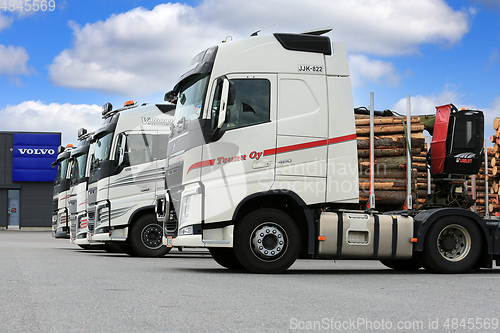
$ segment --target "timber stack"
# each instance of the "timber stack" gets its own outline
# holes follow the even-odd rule
[[[376,208],[381,206],[385,208],[400,209],[404,206],[407,194],[407,142],[405,134],[406,117],[384,117],[376,116],[374,120],[375,157],[374,184]],[[486,182],[488,182],[488,209],[490,215],[500,214],[500,118],[495,118],[494,123],[495,134],[489,139],[495,146],[487,148],[488,160],[488,175],[485,174],[484,160],[480,170],[476,177],[476,212],[485,216],[486,192]],[[417,208],[424,204],[428,189],[426,156],[427,152],[424,133],[424,126],[420,116],[412,116],[411,121],[411,153],[413,158],[412,169],[412,182],[413,208]],[[370,124],[369,116],[363,115],[356,115],[356,127],[358,154],[359,185],[360,193],[359,198],[361,210],[367,208],[370,192]],[[471,176],[468,180],[468,193],[472,195]]]
[[[376,208],[382,206],[400,210],[405,204],[407,193],[407,141],[405,137],[406,117],[384,117],[376,116],[374,120],[374,155],[374,180],[375,200]],[[413,159],[412,168],[412,182],[413,204],[422,205],[427,194],[427,182],[426,149],[424,132],[424,125],[420,120],[420,116],[411,117],[411,152]],[[356,115],[356,127],[359,167],[360,209],[366,208],[370,193],[370,117],[365,115]]]
[[[486,193],[486,181],[488,181],[488,199],[489,214],[493,213],[499,209],[495,210],[495,207],[498,203],[498,189],[499,177],[493,175],[493,169],[491,166],[491,161],[495,154],[494,147],[487,147],[488,161],[488,174],[486,175],[485,171],[484,160],[478,174],[476,176],[476,212],[481,215],[485,215]],[[471,185],[472,181],[469,181],[469,186],[468,190],[471,195],[473,190]]]
[[[490,137],[490,141],[493,145],[493,147],[488,148],[488,169],[489,191],[489,213],[492,214],[500,213],[500,204],[499,200],[500,188],[500,118],[495,118],[493,122],[494,134]],[[480,172],[484,175],[484,165]],[[482,201],[484,204],[484,199]]]
[[[500,214],[500,202],[499,198],[500,190],[500,118],[495,118],[493,124],[495,130],[494,135],[490,136],[490,141],[493,145],[493,147],[487,147],[488,172],[486,175],[485,161],[483,161],[479,172],[476,176],[476,211],[478,214],[485,215],[486,195],[486,191],[488,191],[488,213],[491,215],[496,215]],[[472,186],[469,184],[469,193],[472,193]],[[488,182],[488,189],[486,189],[486,182]]]

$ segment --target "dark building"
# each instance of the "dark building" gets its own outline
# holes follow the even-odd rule
[[[7,132],[0,132],[0,229],[16,229],[26,227],[51,227],[52,223],[53,182],[57,172],[57,167],[53,168],[51,164],[57,159],[57,149],[61,143],[61,133]]]

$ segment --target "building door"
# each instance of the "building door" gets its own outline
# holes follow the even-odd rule
[[[19,190],[8,190],[8,222],[7,229],[19,229],[20,216],[19,212],[20,202],[20,197]]]

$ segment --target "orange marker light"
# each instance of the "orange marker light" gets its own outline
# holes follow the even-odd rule
[[[133,100],[132,100],[125,102],[124,107],[134,105],[134,104]]]
[[[413,243],[416,243],[417,242],[417,238],[412,238],[409,240]]]
[[[321,241],[325,241],[326,239],[326,237],[324,236],[318,236],[318,240]]]

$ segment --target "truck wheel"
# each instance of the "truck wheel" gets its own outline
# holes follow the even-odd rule
[[[421,268],[423,266],[417,262],[418,261],[413,258],[412,259],[404,260],[394,260],[388,259],[380,260],[381,263],[387,267],[391,268],[398,271],[415,271]]]
[[[138,256],[147,257],[161,257],[168,253],[171,248],[167,248],[162,242],[163,229],[161,224],[156,221],[156,217],[152,215],[144,215],[137,220],[132,226],[129,232],[129,237],[131,248]]]
[[[452,217],[445,217],[435,222],[429,229],[426,236],[422,256],[424,267],[428,270],[438,273],[461,273],[473,269],[481,254],[482,246],[482,240],[479,228],[473,221],[457,216]]]
[[[209,248],[210,253],[215,261],[220,265],[226,268],[231,269],[243,269],[243,267],[236,257],[233,249],[229,248]]]
[[[301,241],[298,227],[288,215],[276,209],[261,209],[247,215],[236,227],[235,231],[234,250],[236,256],[241,264],[248,270],[255,273],[279,273],[285,271],[295,262],[300,250]]]

